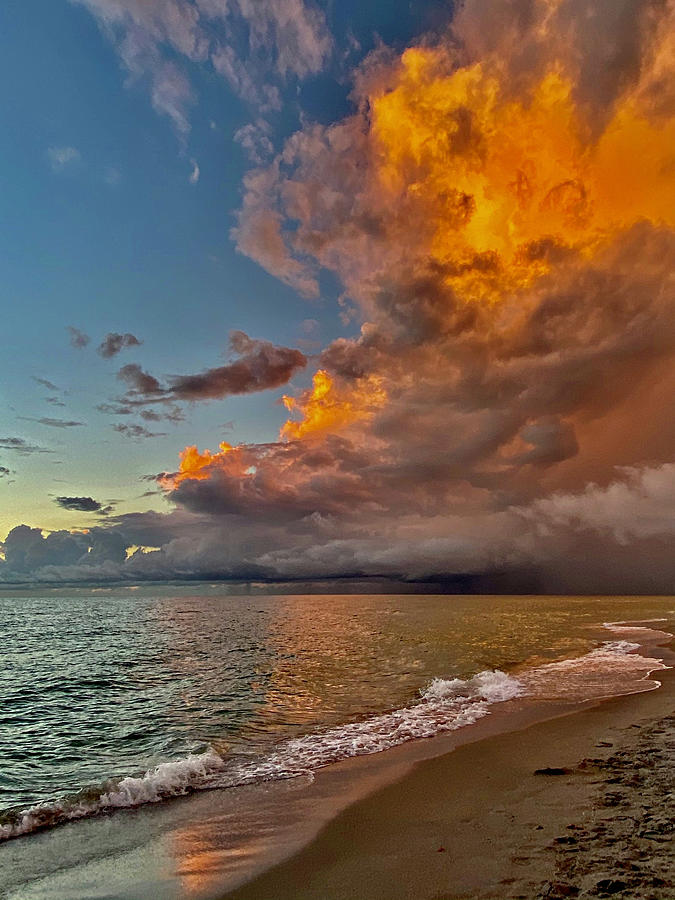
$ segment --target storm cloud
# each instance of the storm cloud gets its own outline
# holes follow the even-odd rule
[[[673,6],[649,0],[597,5],[586,0],[479,0],[459,6],[449,30],[422,39],[402,53],[381,46],[353,72],[353,113],[332,124],[307,123],[246,176],[233,236],[239,250],[303,296],[317,296],[325,273],[340,285],[339,309],[347,331],[319,352],[305,382],[283,399],[289,418],[266,443],[223,443],[214,451],[185,446],[175,469],[156,478],[173,511],[116,517],[107,527],[125,547],[156,547],[102,563],[105,578],[210,577],[275,581],[363,577],[460,583],[482,590],[669,592],[674,582],[675,449],[675,258]],[[232,361],[194,374],[156,377],[134,363],[118,372],[127,389],[117,412],[242,395],[286,384],[312,362],[300,351],[236,333],[231,334]],[[29,571],[39,580],[92,578],[92,571],[65,535],[47,547],[23,530],[10,538],[2,578]],[[143,426],[116,426],[124,434]]]

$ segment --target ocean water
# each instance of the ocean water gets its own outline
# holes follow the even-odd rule
[[[220,585],[183,588],[151,587],[0,593],[0,840],[21,839],[71,820],[114,814],[115,810],[171,800],[189,793],[305,776],[328,764],[472,725],[509,699],[584,700],[651,689],[657,684],[646,676],[663,665],[639,649],[642,637],[650,637],[672,617],[675,598],[491,597],[384,595],[228,596]]]

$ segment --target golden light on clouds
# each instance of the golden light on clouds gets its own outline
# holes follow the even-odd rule
[[[386,401],[386,395],[382,386],[382,379],[373,376],[367,379],[361,379],[356,386],[338,387],[335,380],[325,370],[318,370],[314,376],[311,389],[303,393],[299,399],[287,396],[282,397],[284,403],[289,412],[297,412],[303,417],[298,421],[288,420],[281,428],[280,436],[287,440],[296,440],[338,431],[355,422],[369,418],[375,410],[382,407]]]
[[[622,228],[641,219],[671,225],[675,219],[675,180],[673,168],[675,121],[649,118],[641,110],[639,97],[630,94],[618,104],[598,141],[594,142],[574,96],[574,83],[554,68],[522,96],[513,96],[493,66],[481,62],[449,72],[446,50],[416,47],[403,53],[394,83],[369,97],[370,123],[375,170],[385,201],[401,210],[401,229],[407,228],[406,209],[424,225],[418,236],[431,262],[446,269],[446,279],[462,299],[493,302],[529,285],[551,269],[552,259],[570,251],[590,258]]]
[[[220,464],[233,453],[232,461],[236,460],[238,456],[236,449],[226,442],[221,442],[219,451],[213,453],[206,448],[201,454],[196,445],[188,446],[180,453],[180,463],[178,472],[167,474],[160,479],[160,483],[165,489],[172,490],[187,479],[198,480],[204,480],[210,478],[214,465]]]

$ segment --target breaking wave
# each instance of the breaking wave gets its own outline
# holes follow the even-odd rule
[[[310,775],[317,769],[343,759],[380,752],[412,740],[427,738],[474,724],[489,713],[492,706],[518,697],[575,701],[595,699],[656,688],[660,682],[647,679],[651,671],[667,668],[660,660],[635,653],[640,645],[625,639],[608,641],[585,655],[527,669],[514,676],[498,670],[485,670],[470,678],[434,679],[420,692],[420,699],[410,706],[320,732],[282,741],[274,751],[258,758],[242,760],[222,755],[212,748],[175,761],[164,762],[142,774],[109,781],[57,800],[40,803],[29,808],[9,810],[0,815],[0,841],[56,825],[120,808],[136,807],[204,790]],[[614,633],[656,632],[623,623],[605,623]]]

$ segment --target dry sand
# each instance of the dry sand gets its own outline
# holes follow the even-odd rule
[[[615,699],[570,715],[538,723],[518,732],[493,736],[461,747],[444,756],[418,763],[409,774],[341,812],[303,851],[227,895],[228,900],[458,900],[464,898],[510,898],[614,897],[665,900],[675,899],[675,863],[673,859],[672,770],[675,755],[675,672],[655,673],[663,687],[648,693]]]

